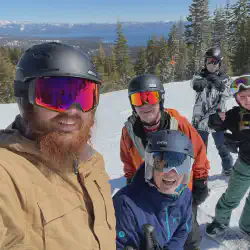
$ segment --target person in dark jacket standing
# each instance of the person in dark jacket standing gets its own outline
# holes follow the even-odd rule
[[[218,234],[223,233],[226,229],[228,227],[231,215],[233,209],[237,207],[248,190],[250,186],[250,75],[244,75],[234,80],[232,84],[232,92],[234,95],[239,106],[233,108],[226,112],[224,122],[217,113],[211,116],[209,120],[209,126],[214,129],[222,131],[228,130],[232,133],[225,133],[225,139],[226,143],[233,153],[238,153],[238,158],[233,168],[232,172],[226,192],[220,198],[216,206],[215,216],[213,222],[208,225],[205,232],[210,236],[214,236]],[[239,223],[240,229],[250,235],[250,195],[248,195]]]
[[[198,75],[194,76],[191,84],[193,88],[196,92],[196,96],[193,110],[192,125],[197,129],[207,147],[208,143],[208,137],[211,132],[217,149],[222,161],[222,174],[226,175],[230,175],[232,169],[233,161],[232,157],[228,149],[224,144],[224,133],[220,131],[215,131],[209,128],[208,124],[209,116],[217,112],[223,120],[224,119],[226,110],[226,100],[230,95],[230,86],[231,82],[228,76],[220,70],[221,62],[223,58],[221,55],[221,50],[217,47],[212,47],[207,50],[205,54],[205,66]]]
[[[120,190],[113,198],[115,210],[117,226],[117,250],[122,250],[129,246],[137,250],[146,250],[143,229],[144,224],[150,224],[156,229],[156,236],[160,249],[175,250],[175,249],[182,250],[192,226],[192,197],[191,192],[187,186],[189,181],[192,164],[191,160],[194,156],[192,141],[182,132],[174,130],[162,130],[152,134],[145,151],[145,162],[138,170],[131,183]]]

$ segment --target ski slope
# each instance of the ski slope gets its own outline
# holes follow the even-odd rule
[[[96,149],[104,155],[106,169],[111,179],[112,193],[126,184],[123,174],[122,164],[120,160],[119,151],[121,130],[126,119],[131,113],[131,109],[127,95],[127,90],[122,91],[114,92],[101,95],[100,104],[97,111],[95,129],[94,127],[92,141]],[[228,179],[220,175],[221,171],[221,165],[220,158],[210,135],[208,150],[208,158],[211,164],[209,183],[211,190],[210,195],[206,201],[200,207],[198,213],[198,220],[204,233],[204,227],[206,223],[211,221],[211,216],[214,216],[215,205],[220,196],[226,190]],[[190,81],[184,82],[176,82],[165,85],[166,92],[165,107],[174,108],[190,120],[192,116],[192,108],[194,101],[194,92],[190,86]],[[242,241],[236,242],[233,237],[220,243],[204,236],[202,242],[201,250],[225,249],[234,250],[238,249],[245,250],[250,249],[247,243]],[[10,124],[18,113],[18,109],[16,104],[9,104],[5,105],[0,105],[0,129],[4,128]],[[233,211],[231,222],[231,227],[237,227],[239,219],[245,201],[245,197],[238,208]],[[231,98],[228,102],[228,108],[232,107],[236,102]],[[232,156],[236,159],[236,155]]]

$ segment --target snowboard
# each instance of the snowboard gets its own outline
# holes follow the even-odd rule
[[[244,232],[238,227],[230,227],[225,230],[225,232],[220,235],[215,236],[211,237],[205,233],[206,237],[213,240],[220,245],[224,247],[225,250],[250,250],[250,236]],[[213,218],[211,215],[207,214],[204,210],[200,209],[198,210],[200,215],[201,213],[203,217],[203,218],[207,217],[207,221],[211,221],[212,223]]]
[[[224,247],[225,249],[236,250],[250,250],[250,238],[247,234],[242,231],[237,227],[232,227],[234,228],[228,228],[223,234],[215,236],[212,237],[207,235],[207,237],[208,237]]]

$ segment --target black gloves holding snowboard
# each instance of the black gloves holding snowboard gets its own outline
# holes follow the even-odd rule
[[[204,202],[208,196],[209,194],[209,190],[207,184],[207,179],[195,179],[193,182],[193,189],[192,191],[193,201],[197,206]]]
[[[207,81],[206,78],[199,76],[197,76],[193,81],[193,89],[197,92],[202,92],[207,85]]]
[[[215,74],[209,74],[207,77],[207,81],[211,82],[212,84],[211,86],[215,87],[219,92],[223,92],[225,90],[227,79],[223,74],[220,76],[219,76]]]
[[[197,75],[193,81],[193,89],[197,92],[201,92],[203,91],[205,87],[212,87],[216,88],[219,92],[223,92],[225,90],[226,86],[227,79],[224,74],[220,75],[221,76],[214,74],[208,74],[206,77],[198,76]]]

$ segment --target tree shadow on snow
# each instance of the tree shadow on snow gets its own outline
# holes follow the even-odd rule
[[[111,179],[109,182],[111,186],[111,192],[113,196],[119,189],[120,189],[126,185],[126,178],[124,177],[119,177],[121,178]]]

